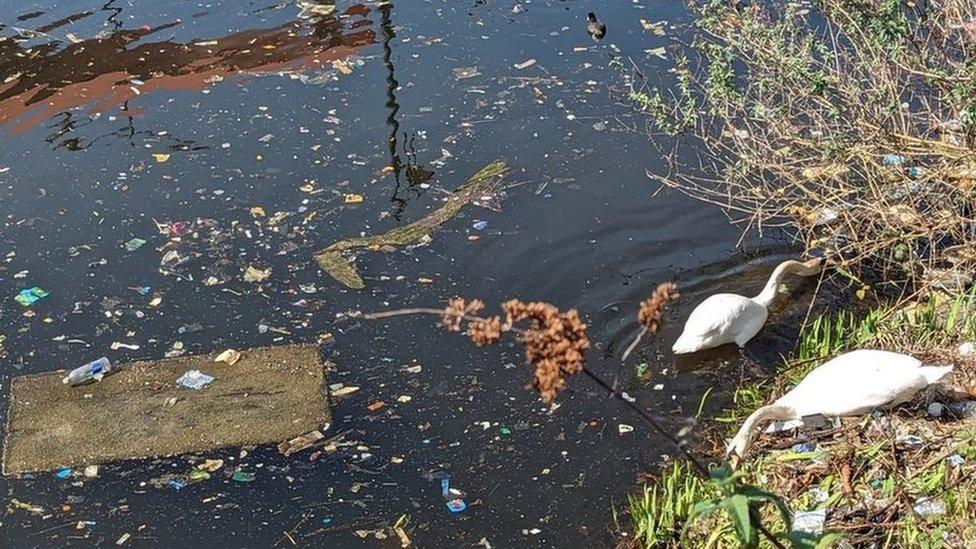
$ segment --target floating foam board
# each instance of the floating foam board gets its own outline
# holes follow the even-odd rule
[[[241,359],[233,366],[213,362],[217,354],[128,363],[99,382],[74,388],[62,383],[65,371],[22,376],[12,379],[6,438],[3,449],[3,474],[9,475],[130,459],[153,457],[223,448],[279,443],[330,423],[326,369],[315,345],[291,345],[243,350]],[[203,389],[185,389],[175,381],[192,368],[216,378]]]

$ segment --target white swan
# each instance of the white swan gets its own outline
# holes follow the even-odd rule
[[[806,262],[786,261],[777,266],[763,289],[756,297],[750,298],[741,295],[725,293],[712,295],[707,298],[694,309],[686,322],[682,333],[671,348],[675,354],[690,353],[734,342],[741,348],[753,337],[757,334],[767,319],[769,306],[775,297],[779,284],[786,275],[791,274],[809,276],[821,273],[821,259],[814,259]]]
[[[760,423],[769,420],[790,420],[818,414],[831,417],[862,414],[880,407],[895,406],[909,400],[920,390],[938,381],[952,370],[953,366],[923,366],[919,360],[907,355],[882,350],[856,350],[836,357],[811,371],[791,390],[770,405],[758,408],[745,421],[727,448],[727,454],[733,453],[742,458]]]

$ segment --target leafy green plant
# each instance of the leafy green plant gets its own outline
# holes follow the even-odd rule
[[[722,466],[710,469],[709,484],[718,496],[697,502],[692,508],[685,529],[698,518],[717,512],[724,512],[730,520],[738,540],[743,547],[750,548],[759,546],[761,532],[766,529],[763,520],[762,511],[764,507],[771,506],[777,511],[785,529],[789,530],[791,522],[791,512],[781,498],[775,494],[744,482],[747,473],[732,470],[726,463]],[[794,549],[818,549],[827,547],[841,537],[839,533],[829,532],[819,536],[797,531],[788,531],[785,538]]]

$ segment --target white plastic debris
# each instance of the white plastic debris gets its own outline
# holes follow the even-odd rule
[[[803,422],[802,419],[790,419],[792,420],[780,421],[772,421],[765,431],[768,433],[774,433],[788,430],[797,429],[803,426]]]
[[[829,498],[828,492],[820,488],[814,488],[809,491],[809,496],[812,503],[816,505],[826,502]]]
[[[967,356],[976,353],[976,343],[972,342],[964,342],[957,347],[957,353],[961,356]]]
[[[925,443],[924,439],[915,435],[907,434],[902,434],[897,436],[895,441],[897,446],[900,448],[916,448],[920,447]]]
[[[814,535],[819,535],[823,533],[826,516],[826,509],[819,509],[812,511],[799,511],[794,513],[792,527],[793,530],[807,533]]]
[[[946,511],[946,506],[944,502],[938,499],[934,499],[926,497],[920,498],[913,504],[913,509],[920,517],[929,517],[943,515]]]
[[[927,408],[927,412],[930,417],[937,418],[942,416],[944,412],[945,408],[941,403],[935,402],[931,402]]]
[[[618,427],[618,431],[621,435],[633,432],[634,428],[633,426],[626,424],[619,424]]]

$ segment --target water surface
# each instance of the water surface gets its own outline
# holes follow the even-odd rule
[[[673,450],[587,380],[574,378],[553,412],[524,387],[531,374],[514,345],[477,349],[458,336],[433,330],[434,319],[412,317],[368,324],[346,318],[346,311],[436,305],[455,295],[483,298],[493,309],[504,298],[543,299],[582,311],[590,325],[592,368],[623,383],[634,375],[634,362],[648,361],[653,380],[631,390],[641,405],[661,415],[693,416],[706,387],[739,379],[738,353],[729,349],[676,362],[667,351],[688,311],[705,295],[729,287],[757,293],[772,265],[791,253],[782,243],[737,252],[739,233],[716,209],[658,189],[644,173],[665,169],[642,126],[619,92],[623,74],[611,60],[630,58],[664,83],[666,62],[644,52],[670,40],[644,30],[638,20],[668,21],[668,34],[684,32],[681,2],[468,1],[307,4],[260,2],[3,2],[0,23],[0,244],[0,333],[6,336],[0,404],[5,411],[11,376],[71,367],[106,354],[113,362],[160,357],[180,346],[187,353],[316,340],[331,333],[332,382],[361,387],[336,405],[329,437],[346,432],[346,447],[312,462],[306,453],[283,458],[271,447],[103,465],[98,479],[61,479],[52,474],[0,481],[5,497],[44,508],[39,514],[12,506],[2,518],[3,546],[108,545],[155,546],[397,545],[368,533],[407,515],[409,533],[420,546],[610,545],[611,504],[621,505],[641,471],[653,470]],[[310,255],[338,238],[381,232],[417,219],[441,204],[446,192],[497,157],[512,165],[506,192],[448,222],[427,246],[358,258],[367,290],[347,290],[320,272]],[[636,304],[663,280],[677,280],[684,294],[660,337],[642,345],[636,361],[621,368],[615,357],[635,331]],[[213,478],[178,490],[149,481],[217,456],[227,463]],[[446,471],[471,506],[464,514],[449,514],[430,471]],[[789,329],[772,326],[753,345],[771,358],[790,336]],[[22,288],[37,285],[52,293],[26,310],[11,299]],[[608,36],[596,43],[586,33],[585,14],[593,9],[608,24]],[[240,279],[248,265],[273,269],[260,286]],[[254,473],[254,482],[236,483],[225,473],[235,468]],[[125,250],[133,237],[147,240],[138,250]],[[619,424],[635,425],[635,432],[619,435]],[[362,203],[347,203],[344,195],[362,195]]]

